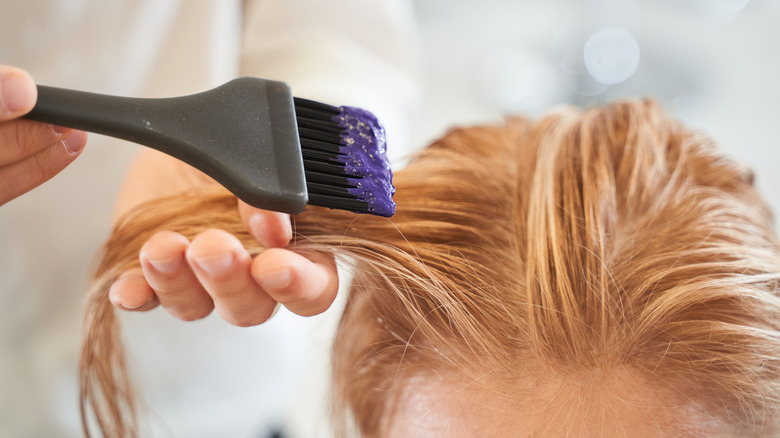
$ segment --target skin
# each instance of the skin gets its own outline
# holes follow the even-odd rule
[[[480,436],[503,437],[635,437],[732,438],[738,435],[725,423],[720,421],[690,400],[668,389],[663,389],[657,384],[630,370],[614,368],[604,374],[568,376],[545,375],[537,378],[527,377],[507,381],[485,374],[472,378],[454,375],[412,377],[400,391],[400,396],[391,415],[384,415],[385,421],[379,436],[383,438],[445,436],[454,438]]]
[[[34,107],[37,97],[37,90],[34,82],[28,73],[15,67],[0,65],[0,206],[44,183],[62,170],[80,155],[86,143],[87,137],[85,132],[19,119]]]
[[[263,323],[271,317],[279,304],[300,315],[309,316],[323,312],[330,306],[339,287],[334,259],[310,260],[284,248],[290,241],[293,234],[289,215],[260,210],[241,202],[237,206],[246,227],[261,244],[269,249],[252,259],[235,237],[222,230],[208,230],[190,241],[174,232],[159,232],[147,241],[139,255],[143,271],[125,273],[111,288],[110,300],[118,308],[130,311],[147,311],[160,305],[174,316],[185,321],[203,318],[214,310],[229,323],[239,326],[250,326]],[[24,71],[14,67],[0,65],[0,193],[1,205],[31,190],[52,177],[77,158],[86,145],[87,137],[85,132],[19,119],[36,105],[37,91],[33,79]],[[176,194],[198,185],[216,183],[195,169],[168,156],[152,150],[141,153],[131,166],[117,200],[115,218],[142,202],[158,197]]]
[[[316,315],[326,310],[334,300],[338,289],[338,278],[334,259],[308,259],[284,248],[292,239],[292,229],[289,215],[257,209],[239,201],[237,206],[247,230],[267,249],[253,259],[234,236],[222,230],[209,229],[189,241],[182,235],[168,231],[159,232],[146,241],[139,255],[143,271],[126,273],[112,286],[109,296],[114,306],[127,311],[147,311],[161,305],[173,316],[185,321],[197,320],[208,315],[214,310],[226,321],[237,326],[253,326],[267,321],[273,314],[278,305],[283,305],[293,312],[303,316]],[[177,160],[153,150],[144,150],[131,166],[117,200],[115,216],[119,217],[133,206],[156,197],[182,192],[198,185],[216,183],[197,170]]]

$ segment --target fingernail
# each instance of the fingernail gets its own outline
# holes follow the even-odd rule
[[[126,309],[131,310],[139,308],[145,305],[150,302],[152,298],[142,302],[136,303],[129,302],[131,303],[124,302],[120,302],[121,306],[125,308]]]
[[[82,139],[76,138],[79,136],[72,134],[65,138],[61,140],[62,143],[70,153],[75,155],[81,151],[85,147],[85,143]]]
[[[109,289],[109,295],[108,293],[109,301],[114,305],[121,305],[121,302],[120,297],[117,291],[118,290],[117,285],[120,280],[118,280],[111,285]]]
[[[221,275],[229,270],[234,260],[234,255],[230,252],[208,256],[193,258],[194,262],[203,270],[213,276]]]
[[[34,93],[31,89],[30,83],[28,79],[18,74],[13,74],[1,82],[0,87],[0,103],[7,113],[15,113],[29,110],[35,105],[34,97]]]
[[[249,219],[249,225],[250,231],[255,238],[262,245],[267,247],[271,246],[264,238],[265,234],[265,230],[267,227],[267,223],[265,215],[261,214],[252,214]]]
[[[128,301],[128,297],[122,297],[119,293],[120,285],[125,282],[130,281],[145,281],[142,276],[133,275],[122,277],[112,284],[109,290],[109,301],[114,305],[130,310],[139,308],[150,302],[155,297],[149,297],[148,299],[141,301],[133,301],[132,298]]]
[[[263,273],[257,280],[261,286],[266,289],[281,289],[289,285],[292,280],[292,272],[290,268],[284,268]]]
[[[178,270],[182,264],[183,259],[181,255],[177,255],[168,259],[159,260],[155,260],[147,259],[148,263],[156,270],[164,274],[170,274]]]
[[[291,238],[290,231],[279,227],[282,221],[287,220],[284,214],[267,212],[263,214],[256,213],[250,216],[248,223],[249,223],[250,232],[261,245],[267,247],[282,247],[286,245]]]
[[[65,127],[57,125],[52,125],[53,130],[56,134],[60,135],[72,131],[72,128]]]

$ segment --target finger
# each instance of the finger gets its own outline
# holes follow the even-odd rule
[[[124,275],[112,284],[109,291],[109,299],[112,304],[120,309],[130,311],[145,311],[150,310],[159,304],[154,292],[140,272],[132,272]]]
[[[0,167],[15,163],[33,155],[55,144],[71,137],[73,130],[49,124],[26,120],[15,120],[7,122],[0,123]],[[74,151],[79,144],[70,144],[70,150]],[[72,138],[71,143],[81,138]]]
[[[272,315],[276,304],[253,279],[250,274],[251,258],[238,239],[232,235],[222,230],[208,230],[195,238],[186,252],[187,261],[206,290],[213,299],[215,308],[219,315],[229,323],[242,327],[256,325],[264,322]]]
[[[200,283],[192,270],[185,260],[185,253],[190,244],[186,237],[170,231],[163,231],[155,234],[144,244],[139,255],[144,275],[162,305],[170,314],[184,321],[190,321],[200,319],[210,314],[214,307],[212,299]]]
[[[262,246],[273,248],[280,248],[286,246],[290,241],[292,237],[292,229],[289,214],[258,209],[249,205],[244,202],[239,200],[239,211],[243,222],[246,228]]]
[[[33,79],[28,73],[15,67],[0,65],[0,121],[9,120],[20,116],[30,111],[34,106],[37,99],[37,88]]]
[[[312,260],[288,250],[282,249],[268,249],[256,257],[252,264],[252,276],[274,300],[282,304],[294,313],[303,316],[312,316],[323,312],[329,308],[336,296],[338,289],[338,277],[334,258],[324,258]]]
[[[86,133],[79,131],[72,131],[68,136],[46,148],[23,160],[0,168],[0,206],[5,203],[33,189],[53,177],[79,156],[86,142]]]

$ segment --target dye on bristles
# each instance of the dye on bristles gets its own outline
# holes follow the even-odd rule
[[[388,217],[395,213],[395,204],[392,198],[395,192],[390,165],[386,155],[386,139],[384,129],[373,114],[359,108],[343,106],[336,107],[295,97],[296,114],[310,205],[314,205]]]
[[[341,106],[341,114],[334,117],[342,130],[342,154],[345,158],[344,162],[347,173],[353,175],[360,175],[360,178],[347,178],[354,187],[347,190],[357,198],[368,204],[370,212],[377,215],[388,217],[394,214],[396,206],[392,198],[395,188],[392,183],[392,173],[386,154],[386,135],[384,129],[373,114],[360,108]]]

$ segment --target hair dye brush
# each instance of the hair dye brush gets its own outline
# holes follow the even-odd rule
[[[394,212],[392,174],[386,156],[386,143],[384,130],[372,113],[353,107],[337,107],[294,97],[285,83],[255,78],[239,78],[206,92],[181,97],[152,99],[120,97],[42,86],[38,87],[38,102],[26,118],[124,139],[156,149],[187,163],[209,175],[245,202],[259,208],[295,214],[301,212],[307,204],[390,217]]]

